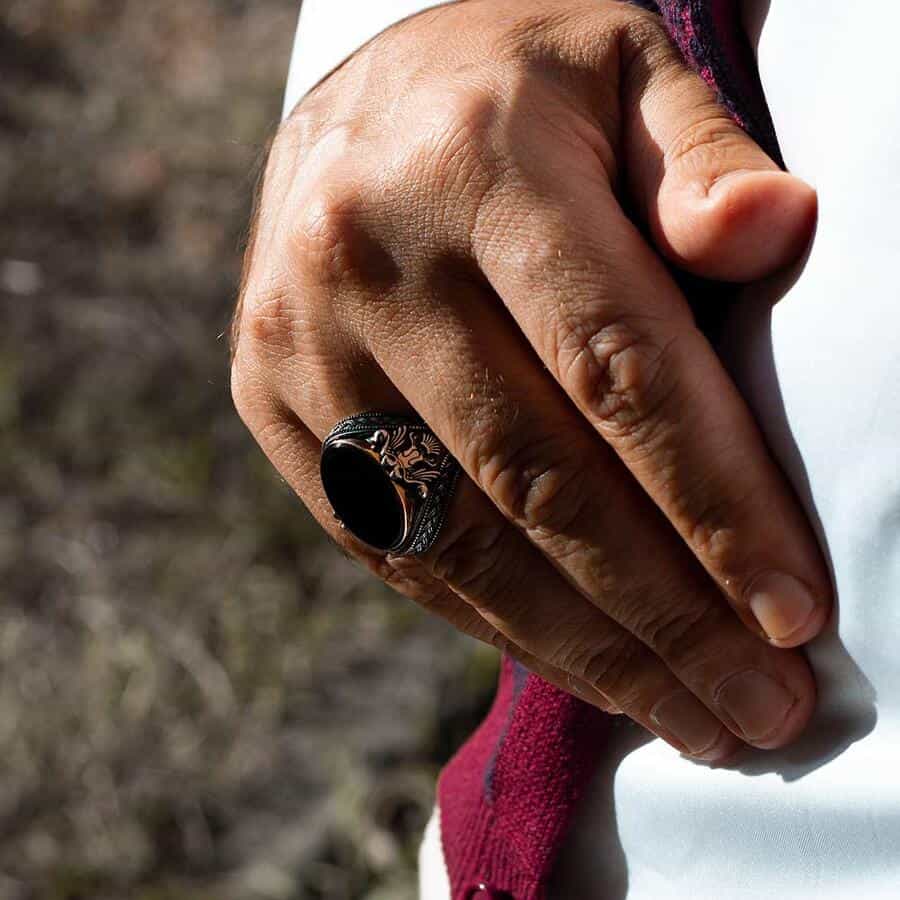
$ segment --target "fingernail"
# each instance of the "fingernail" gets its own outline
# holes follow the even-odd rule
[[[782,686],[772,678],[756,670],[747,670],[731,676],[720,686],[714,699],[732,719],[748,741],[757,741],[768,737],[779,731],[796,699]]]
[[[678,691],[673,694],[658,701],[651,711],[650,716],[652,721],[682,744],[691,755],[700,755],[714,745],[722,731],[722,726],[702,704],[688,691]]]
[[[782,573],[770,572],[755,579],[750,588],[748,603],[751,610],[761,626],[771,640],[783,642],[802,631],[816,610],[817,605],[813,596],[807,587],[791,576]]]

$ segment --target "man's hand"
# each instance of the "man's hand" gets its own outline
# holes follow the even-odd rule
[[[748,412],[659,256],[706,277],[736,280],[756,279],[794,259],[808,241],[816,210],[813,191],[778,168],[721,110],[709,89],[685,67],[655,17],[622,3],[579,0],[472,0],[422,13],[380,35],[302,101],[273,142],[236,321],[233,391],[238,410],[266,453],[331,535],[393,586],[477,637],[500,646],[544,677],[604,708],[623,711],[685,753],[713,761],[730,756],[744,741],[764,749],[783,745],[799,733],[814,707],[814,680],[796,647],[819,633],[829,614],[829,579],[808,525]],[[421,558],[378,558],[337,529],[317,476],[320,441],[338,419],[365,409],[418,412],[462,464],[464,474],[437,545]]]

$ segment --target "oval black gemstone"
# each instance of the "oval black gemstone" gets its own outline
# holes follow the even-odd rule
[[[338,518],[355,536],[376,549],[388,551],[400,542],[404,531],[404,514],[400,499],[390,479],[377,460],[362,450],[346,445],[329,445],[324,449],[321,460],[321,477],[325,492]]]

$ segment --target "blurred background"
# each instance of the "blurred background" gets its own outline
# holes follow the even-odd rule
[[[496,659],[380,586],[331,547],[249,438],[230,405],[225,339],[255,178],[276,119],[300,0],[189,0],[156,4],[131,0],[4,0],[0,5],[0,762],[0,900],[108,898],[223,900],[378,900],[413,898],[415,847],[431,806],[436,772],[477,720],[492,689]]]

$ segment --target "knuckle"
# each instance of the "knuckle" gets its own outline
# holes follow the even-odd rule
[[[471,521],[446,529],[439,539],[437,545],[422,558],[432,575],[452,588],[464,597],[488,601],[504,592],[505,583],[513,569],[503,523],[486,523],[479,521]]]
[[[279,276],[273,276],[264,283],[256,285],[247,295],[243,314],[245,322],[241,329],[242,340],[246,341],[256,349],[266,352],[273,352],[280,357],[293,352],[295,321],[297,317],[296,297],[287,280]]]
[[[437,596],[433,580],[425,571],[417,559],[409,557],[397,557],[372,554],[373,571],[386,585],[403,594],[412,597],[428,609]]]
[[[445,620],[464,633],[479,640],[492,643],[496,630],[480,616],[477,610],[462,599],[444,583],[436,580],[424,565],[416,558],[378,557],[370,560],[364,559],[363,563],[390,588],[414,602],[425,612]]]
[[[724,604],[711,600],[705,603],[698,602],[688,607],[656,603],[639,626],[639,637],[674,669],[694,668],[704,663],[702,648],[708,635],[725,634],[726,616],[731,614]]]
[[[741,501],[730,498],[715,500],[709,499],[701,505],[698,501],[684,500],[683,505],[695,508],[687,510],[686,517],[691,523],[688,533],[688,543],[709,568],[723,576],[730,577],[741,555],[740,550],[741,544],[736,512],[741,505]]]
[[[425,185],[429,191],[439,196],[456,195],[466,192],[470,184],[482,182],[484,173],[497,172],[500,153],[494,142],[500,112],[499,92],[489,84],[481,81],[477,84],[454,85],[431,89],[436,94],[429,97],[429,107],[433,111],[414,140],[409,143],[407,165],[402,172],[403,184],[420,179],[423,172]],[[414,178],[409,177],[409,169],[413,170]]]
[[[605,646],[584,648],[579,656],[572,660],[570,670],[597,691],[606,696],[621,707],[629,706],[637,690],[636,674],[643,651],[638,643],[625,633],[609,640]]]
[[[529,533],[562,534],[569,530],[574,522],[582,517],[586,501],[583,480],[584,468],[575,454],[560,452],[556,438],[523,436],[501,429],[495,436],[475,442],[475,458],[472,464],[478,483],[510,519]]]
[[[748,164],[758,164],[757,160],[745,152],[749,144],[749,139],[722,110],[715,101],[711,95],[705,111],[697,109],[697,119],[678,133],[665,147],[661,164],[664,171],[677,168],[704,173],[711,184],[720,175],[734,167],[736,157],[742,159]]]
[[[319,290],[329,298],[342,289],[355,285],[371,285],[396,280],[397,267],[390,252],[374,234],[364,199],[367,190],[355,181],[347,180],[334,184],[322,183],[304,204],[292,228],[290,258],[303,284]]]
[[[570,316],[559,319],[555,341],[555,359],[561,382],[576,402],[584,409],[595,425],[607,438],[618,441],[635,438],[640,442],[647,440],[654,425],[658,424],[660,410],[669,404],[677,387],[668,360],[674,338],[665,343],[657,343],[643,334],[625,317],[599,324],[583,316]]]

